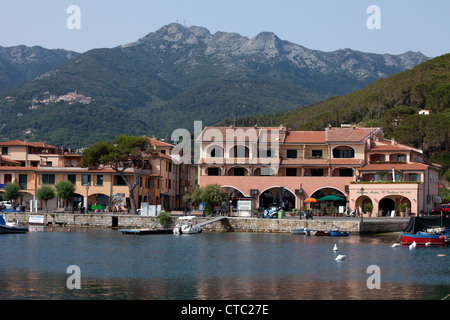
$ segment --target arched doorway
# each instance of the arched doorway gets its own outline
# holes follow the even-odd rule
[[[258,203],[259,207],[265,209],[270,206],[274,205],[275,206],[284,208],[286,210],[290,210],[295,207],[296,203],[296,197],[294,193],[288,189],[280,186],[275,186],[264,190],[260,193]]]
[[[75,211],[78,210],[80,210],[81,206],[82,208],[84,204],[83,203],[84,196],[80,194],[76,193],[75,192],[73,199],[73,206]]]
[[[395,211],[395,201],[392,199],[387,197],[382,199],[381,199],[379,203],[379,210],[382,216],[390,216],[393,211]]]
[[[233,211],[237,211],[237,198],[239,197],[243,197],[244,195],[242,191],[234,187],[230,186],[222,186],[222,188],[228,195],[228,201],[229,201],[227,205],[230,205],[231,203],[232,209]]]
[[[412,208],[411,206],[411,202],[408,198],[401,195],[391,195],[389,196],[384,198],[379,201],[379,213],[383,216],[391,216],[391,217],[400,215],[401,213],[399,209],[399,205],[401,204],[405,204],[407,209],[407,213],[411,213]]]
[[[347,196],[340,190],[333,187],[324,187],[319,189],[318,189],[311,194],[309,197],[320,200],[317,202],[311,202],[310,207],[314,213],[325,214],[333,214],[338,213],[340,207],[344,207],[343,210],[347,207]],[[334,196],[338,197],[338,199],[333,199],[321,201],[320,199],[327,197],[332,197]]]

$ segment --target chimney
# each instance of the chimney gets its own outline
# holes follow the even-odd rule
[[[395,145],[395,138],[391,138],[391,145]]]

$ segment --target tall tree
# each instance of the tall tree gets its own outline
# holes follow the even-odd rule
[[[72,202],[74,195],[76,187],[73,183],[69,181],[61,180],[55,186],[56,191],[57,193],[57,197],[60,199],[64,199],[68,203],[70,207],[70,210],[73,214],[73,204]]]
[[[19,198],[21,193],[20,190],[20,186],[16,183],[10,183],[5,186],[3,195],[3,199],[7,200],[12,201]]]
[[[48,207],[47,202],[55,197],[55,192],[52,186],[48,185],[42,185],[37,191],[36,195],[39,200],[44,201],[46,207],[46,211],[48,214]]]
[[[134,192],[135,187],[139,185],[139,180],[144,169],[150,169],[145,159],[151,154],[151,146],[148,138],[134,136],[120,135],[113,141],[98,142],[84,150],[81,166],[91,168],[97,168],[101,165],[110,167],[119,174],[129,189],[130,204],[132,213],[136,213],[136,206]],[[132,169],[134,179],[129,179],[130,176],[125,174],[128,169]]]

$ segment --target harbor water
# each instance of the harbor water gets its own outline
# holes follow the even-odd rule
[[[40,231],[32,231],[26,234],[0,235],[2,247],[0,251],[0,299],[96,299],[227,300],[255,299],[260,300],[418,300],[440,300],[450,295],[450,250],[447,246],[421,247],[411,250],[406,246],[390,247],[399,240],[399,233],[369,236],[329,237],[317,237],[287,234],[224,232],[207,232],[191,235],[124,235],[119,230],[86,228],[69,229],[47,227]],[[79,266],[80,289],[68,289],[68,279],[73,275],[68,266]],[[369,288],[368,283],[379,283],[379,288]],[[378,273],[371,272],[369,266],[377,266]],[[345,259],[336,262],[337,255],[345,255]],[[333,251],[335,245],[339,251]]]

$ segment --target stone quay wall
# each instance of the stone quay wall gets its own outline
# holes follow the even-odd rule
[[[367,218],[362,222],[356,218],[316,218],[313,220],[302,220],[290,218],[282,219],[273,219],[234,217],[228,217],[228,218],[202,226],[202,231],[253,232],[278,233],[289,233],[291,229],[307,228],[326,231],[336,228],[341,231],[346,231],[352,234],[371,234],[402,231],[408,222],[408,218],[387,218],[383,219],[373,218]],[[44,216],[44,225],[51,226],[88,227],[131,229],[146,228],[163,228],[157,217],[134,215],[122,215],[103,213],[82,214],[60,213],[38,213],[36,214]],[[15,221],[20,220],[22,224],[28,224],[30,214],[26,213],[5,213],[4,216],[7,221]],[[215,218],[203,217],[198,217],[196,222],[201,223],[207,222]],[[176,223],[178,216],[172,216],[168,228],[172,228]]]

